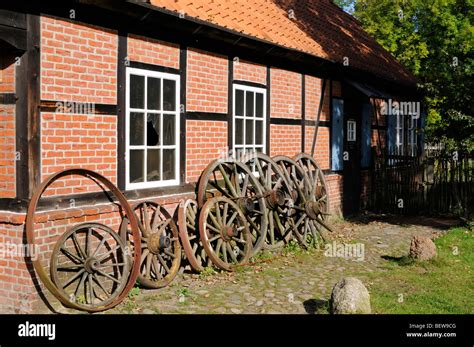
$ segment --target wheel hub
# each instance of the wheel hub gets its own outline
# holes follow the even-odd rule
[[[272,190],[267,192],[266,195],[267,196],[266,200],[270,209],[275,209],[275,208],[283,206],[285,203],[285,196],[284,192],[280,189],[276,189],[278,190]]]
[[[154,233],[149,236],[149,237],[147,241],[147,246],[150,252],[154,254],[158,254],[159,253],[164,249],[169,248],[171,245],[171,238],[163,233],[159,234],[160,233]]]
[[[221,230],[222,238],[223,236],[224,241],[229,241],[233,238],[231,237],[237,237],[237,230],[230,226],[223,226]]]
[[[239,208],[245,213],[252,213],[254,210],[254,204],[251,198],[246,197],[242,197],[244,198],[239,199]]]
[[[306,213],[311,219],[316,220],[318,216],[321,212],[320,204],[317,202],[312,201],[308,201],[305,205],[305,209]]]
[[[85,270],[90,274],[92,274],[96,272],[100,266],[100,263],[96,258],[92,257],[85,260],[84,266]]]

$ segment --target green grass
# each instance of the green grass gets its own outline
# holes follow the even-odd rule
[[[206,278],[210,276],[216,275],[218,272],[212,267],[205,267],[203,271],[199,274],[199,277],[201,280]]]
[[[405,257],[388,259],[384,268],[389,271],[366,274],[372,283],[369,288],[371,296],[372,307],[373,313],[412,314],[451,314],[474,313],[474,233],[465,228],[456,228],[434,241],[438,251],[438,258],[425,262],[415,262]]]

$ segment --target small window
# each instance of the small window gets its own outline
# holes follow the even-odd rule
[[[347,123],[347,140],[350,142],[355,142],[356,140],[356,121],[350,120]]]
[[[132,68],[127,68],[126,126],[126,189],[132,189],[165,186],[178,184],[179,162],[179,76],[152,71]]]
[[[266,89],[240,85],[234,85],[233,129],[233,147],[237,157],[248,152],[265,152],[266,126]]]

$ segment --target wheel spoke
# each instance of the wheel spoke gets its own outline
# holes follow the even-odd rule
[[[83,268],[72,277],[70,278],[68,282],[67,282],[63,285],[62,286],[63,289],[65,289],[79,278],[85,271],[85,269]]]

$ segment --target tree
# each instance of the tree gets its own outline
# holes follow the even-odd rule
[[[431,142],[442,142],[451,150],[474,151],[474,133],[473,102],[474,32],[472,21],[474,17],[474,0],[334,0],[337,4],[356,17],[362,24],[366,31],[422,81],[421,86],[426,96],[425,100],[428,110],[426,129],[427,140]]]

